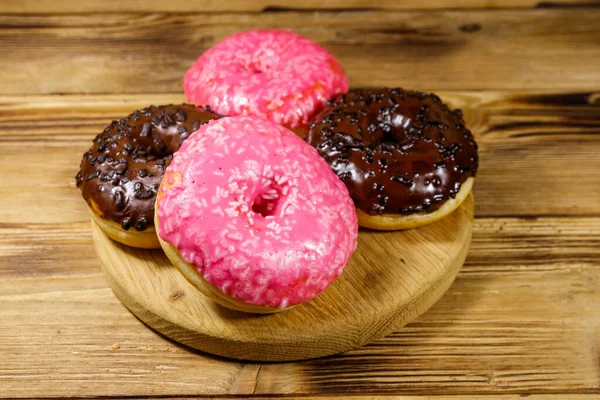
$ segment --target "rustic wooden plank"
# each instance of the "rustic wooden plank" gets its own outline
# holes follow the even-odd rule
[[[480,395],[473,396],[471,395],[452,395],[446,396],[442,395],[426,396],[383,395],[371,396],[358,395],[356,396],[342,396],[346,400],[483,400]],[[588,400],[597,399],[597,395],[593,394],[535,394],[531,395],[527,394],[497,395],[491,394],[484,397],[487,400],[521,400],[526,397],[529,400]],[[222,397],[210,397],[210,399],[221,400],[245,399],[262,400],[277,398],[282,398],[288,400],[331,400],[331,397],[323,396],[290,396],[264,397],[260,396],[242,397]],[[197,398],[199,397],[169,397],[170,400],[179,400]]]
[[[526,397],[529,400],[589,400],[596,399],[598,395],[590,394],[578,394],[574,395],[564,394],[537,394],[532,395],[526,394],[515,394],[511,395],[486,395],[485,400],[521,400]],[[432,396],[415,396],[393,395],[365,396],[357,395],[359,396],[344,396],[344,400],[481,400],[482,396],[458,395],[440,396],[436,395]],[[331,397],[321,396],[278,396],[274,398],[282,398],[288,400],[331,400]],[[263,400],[272,399],[275,397],[269,397],[253,396],[251,397],[213,397],[215,400],[219,399],[223,400],[236,399],[244,399]],[[177,400],[178,399],[190,399],[193,397],[181,398],[175,398],[169,397],[169,399]]]
[[[592,6],[598,2],[591,0],[564,0],[547,2],[536,0],[456,0],[450,4],[445,0],[431,0],[426,2],[414,0],[403,1],[385,0],[376,2],[365,0],[346,1],[342,0],[307,0],[302,2],[291,0],[254,0],[250,1],[238,0],[223,1],[211,0],[174,0],[167,2],[156,0],[143,1],[139,0],[132,0],[125,2],[117,0],[107,0],[100,2],[89,0],[74,2],[67,0],[4,0],[0,5],[0,13],[51,13],[124,12],[237,12],[248,11],[252,12],[290,10],[337,10],[360,9],[460,9],[487,8],[492,9],[515,8]]]
[[[575,393],[600,395],[600,316],[597,312],[600,301],[600,218],[573,217],[565,218],[546,217],[542,218],[480,218],[475,221],[473,243],[467,261],[454,285],[441,301],[414,323],[382,340],[340,356],[290,364],[244,364],[190,352],[148,330],[119,303],[105,283],[97,265],[90,260],[86,269],[55,268],[36,274],[23,257],[20,271],[6,264],[12,264],[10,243],[0,244],[0,378],[0,397],[24,396],[43,397],[78,396],[87,393],[97,396],[195,396],[217,394],[302,395],[379,394],[450,395],[459,393],[476,397],[486,394],[533,393]],[[47,234],[38,236],[31,252],[56,243],[56,237],[84,236],[81,246],[73,248],[69,240],[54,248],[56,259],[79,257],[83,260],[94,258],[91,239],[83,233],[87,222],[75,228],[68,224],[53,224]],[[26,242],[33,228],[25,223],[0,228],[0,237],[13,242]]]
[[[481,166],[475,185],[476,216],[536,215],[600,215],[600,180],[593,178],[600,169],[600,158],[597,154],[600,143],[600,94],[569,92],[439,92],[444,99],[465,111],[465,117],[480,144]],[[123,96],[116,95],[22,96],[0,96],[0,171],[3,175],[0,185],[4,207],[0,208],[0,221],[7,223],[26,223],[79,222],[87,220],[88,213],[73,183],[81,155],[91,144],[91,139],[113,119],[123,117],[136,108],[150,104],[181,102],[184,96],[176,94]],[[59,212],[66,204],[69,212]]]
[[[246,399],[259,400],[286,399],[284,400],[331,400],[332,396],[307,396],[305,395],[299,396],[278,395],[265,397],[261,396],[220,396],[216,397],[210,396],[170,396],[166,397],[160,396],[153,396],[152,399],[159,400],[188,400],[195,399],[220,400],[242,400]],[[411,395],[377,395],[373,396],[365,395],[343,396],[344,400],[482,400],[481,395],[435,395],[431,396]],[[526,397],[529,400],[592,400],[597,399],[597,395],[593,394],[512,394],[505,395],[498,394],[487,394],[484,398],[487,400],[521,400]],[[95,397],[85,397],[89,399]]]
[[[257,393],[302,390],[306,388],[319,392],[420,392],[429,394],[481,392],[551,392],[555,390],[583,391],[592,390],[600,394],[600,368],[599,363],[600,319],[596,310],[600,302],[598,271],[599,264],[600,232],[597,219],[569,219],[541,218],[536,220],[518,219],[476,219],[472,249],[458,279],[441,301],[416,322],[388,337],[363,348],[340,356],[298,364],[276,366],[266,365],[262,368]],[[299,376],[303,378],[290,381],[284,376]]]
[[[0,93],[120,93],[181,92],[183,73],[203,51],[226,35],[243,30],[260,27],[291,28],[323,44],[337,56],[346,70],[352,86],[401,86],[409,88],[458,90],[477,89],[542,89],[546,88],[592,90],[600,89],[600,47],[599,8],[570,8],[559,11],[552,9],[484,11],[478,10],[448,11],[398,11],[286,12],[255,14],[141,14],[137,13],[65,15],[0,15],[0,50],[4,56],[0,65]]]
[[[590,179],[600,167],[598,152],[600,141],[600,96],[596,93],[582,92],[578,93],[514,94],[500,95],[487,92],[476,96],[468,95],[462,101],[457,97],[448,96],[449,102],[465,108],[467,122],[476,136],[480,145],[481,164],[475,186],[476,202],[476,216],[529,215],[577,215],[597,213],[600,195],[600,180]]]
[[[305,395],[297,396],[291,395],[261,396],[227,396],[206,396],[202,395],[186,396],[160,396],[146,396],[143,398],[157,400],[188,400],[195,399],[218,400],[270,400],[274,399],[297,400],[332,400],[331,396]],[[430,396],[412,395],[391,395],[357,395],[343,396],[343,399],[352,400],[482,400],[481,395],[434,395]],[[597,395],[593,394],[557,394],[552,394],[486,394],[484,398],[487,400],[521,400],[526,397],[529,400],[593,400],[597,399]],[[82,397],[60,397],[60,399],[78,399]],[[94,396],[85,396],[86,399],[100,398]],[[118,399],[124,399],[131,398],[136,399],[139,397],[122,397]],[[55,399],[51,397],[45,397],[44,399],[48,400]],[[107,397],[101,397],[101,399],[107,399]]]
[[[88,394],[108,396],[190,394],[198,393],[209,395],[233,393],[238,394],[252,394],[258,365],[228,362],[206,355],[192,353],[149,330],[116,300],[95,265],[92,275],[81,277],[51,277],[12,281],[0,278],[2,305],[0,337],[0,397],[46,397],[79,396]]]
[[[482,395],[435,395],[431,396],[409,395],[377,395],[373,396],[365,395],[358,395],[354,396],[342,396],[346,400],[482,400]],[[488,394],[483,398],[486,400],[521,400],[525,398],[528,400],[588,400],[597,399],[597,395],[593,394],[510,394],[506,395],[498,394]],[[237,397],[220,396],[218,397],[210,397],[210,399],[221,400],[245,399],[264,400],[276,398],[280,398],[288,400],[331,400],[332,396],[284,396],[270,397],[255,396],[249,397]],[[198,397],[169,397],[170,400],[180,400],[196,398]]]

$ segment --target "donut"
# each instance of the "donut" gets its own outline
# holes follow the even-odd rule
[[[353,90],[330,101],[311,125],[306,139],[328,163],[336,174],[344,181],[356,206],[359,226],[380,230],[396,230],[412,228],[433,222],[449,214],[461,204],[470,193],[478,167],[478,148],[472,134],[465,126],[460,109],[452,110],[434,94],[385,88],[370,90]]]
[[[312,118],[323,106],[326,101],[338,94],[348,91],[348,81],[340,64],[332,54],[311,40],[291,31],[273,30],[252,30],[229,36],[203,53],[186,73],[184,79],[184,90],[189,102],[197,104],[207,104],[219,114],[227,116],[243,115],[260,116],[292,129],[307,128]]]
[[[89,207],[93,220],[107,236],[129,246],[145,248],[160,248],[154,227],[154,208],[156,193],[165,170],[171,160],[173,153],[178,150],[182,142],[202,125],[220,117],[208,109],[184,104],[182,105],[152,106],[138,110],[118,121],[114,121],[95,137],[92,147],[84,153],[76,179],[76,183]]]
[[[289,130],[270,121],[257,117],[237,116],[211,121],[185,142],[168,167],[158,192],[155,219],[159,240],[167,256],[191,284],[218,304],[235,310],[258,313],[272,313],[309,301],[321,293],[339,276],[356,246],[358,226],[354,206],[345,186],[313,148]]]

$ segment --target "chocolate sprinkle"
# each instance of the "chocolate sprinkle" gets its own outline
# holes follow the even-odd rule
[[[76,185],[81,189],[84,199],[90,204],[94,202],[100,212],[100,217],[119,223],[125,231],[133,227],[138,231],[142,231],[154,225],[154,206],[157,188],[166,168],[170,162],[174,153],[189,134],[208,121],[220,118],[217,114],[196,106],[184,104],[179,106],[151,106],[135,112],[119,121],[114,121],[99,135],[94,138],[92,148],[83,155],[80,170],[76,177]]]
[[[436,211],[447,200],[456,196],[462,184],[468,177],[475,176],[478,166],[478,148],[470,131],[465,128],[461,110],[452,110],[435,95],[422,92],[406,91],[397,89],[353,90],[326,103],[324,110],[314,119],[306,139],[329,164],[337,175],[343,179],[357,207],[368,214],[411,214],[426,211]]]
[[[120,190],[115,190],[114,193],[114,201],[115,207],[117,211],[121,211],[124,209],[125,205],[125,198],[123,192]]]

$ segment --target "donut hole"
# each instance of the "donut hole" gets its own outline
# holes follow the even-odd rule
[[[277,199],[265,199],[261,197],[261,198],[256,199],[252,206],[252,211],[265,217],[274,215],[274,211],[277,204]]]
[[[371,134],[372,138],[372,142],[379,144],[381,143],[395,145],[403,145],[410,141],[410,136],[408,130],[411,123],[413,122],[411,118],[401,115],[393,115],[386,108],[385,112],[380,112],[378,119],[378,125],[380,129],[374,130]]]
[[[258,191],[258,192],[254,197],[251,207],[252,211],[265,217],[276,215],[279,209],[285,191],[284,186],[272,182],[272,183]]]

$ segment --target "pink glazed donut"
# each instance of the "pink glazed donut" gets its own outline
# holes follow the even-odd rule
[[[292,129],[308,126],[312,117],[322,109],[325,102],[336,95],[348,91],[348,81],[340,64],[334,56],[316,43],[294,32],[275,30],[253,30],[229,36],[205,52],[187,72],[184,78],[184,90],[188,100],[196,104],[208,105],[219,114],[227,116],[238,115],[261,116]]]
[[[159,241],[170,260],[193,285],[216,302],[226,307],[242,311],[262,313],[276,312],[310,300],[321,293],[339,276],[356,246],[358,226],[354,205],[345,186],[313,148],[287,129],[263,118],[239,116],[212,121],[203,126],[185,141],[167,169],[158,191],[155,220]]]

